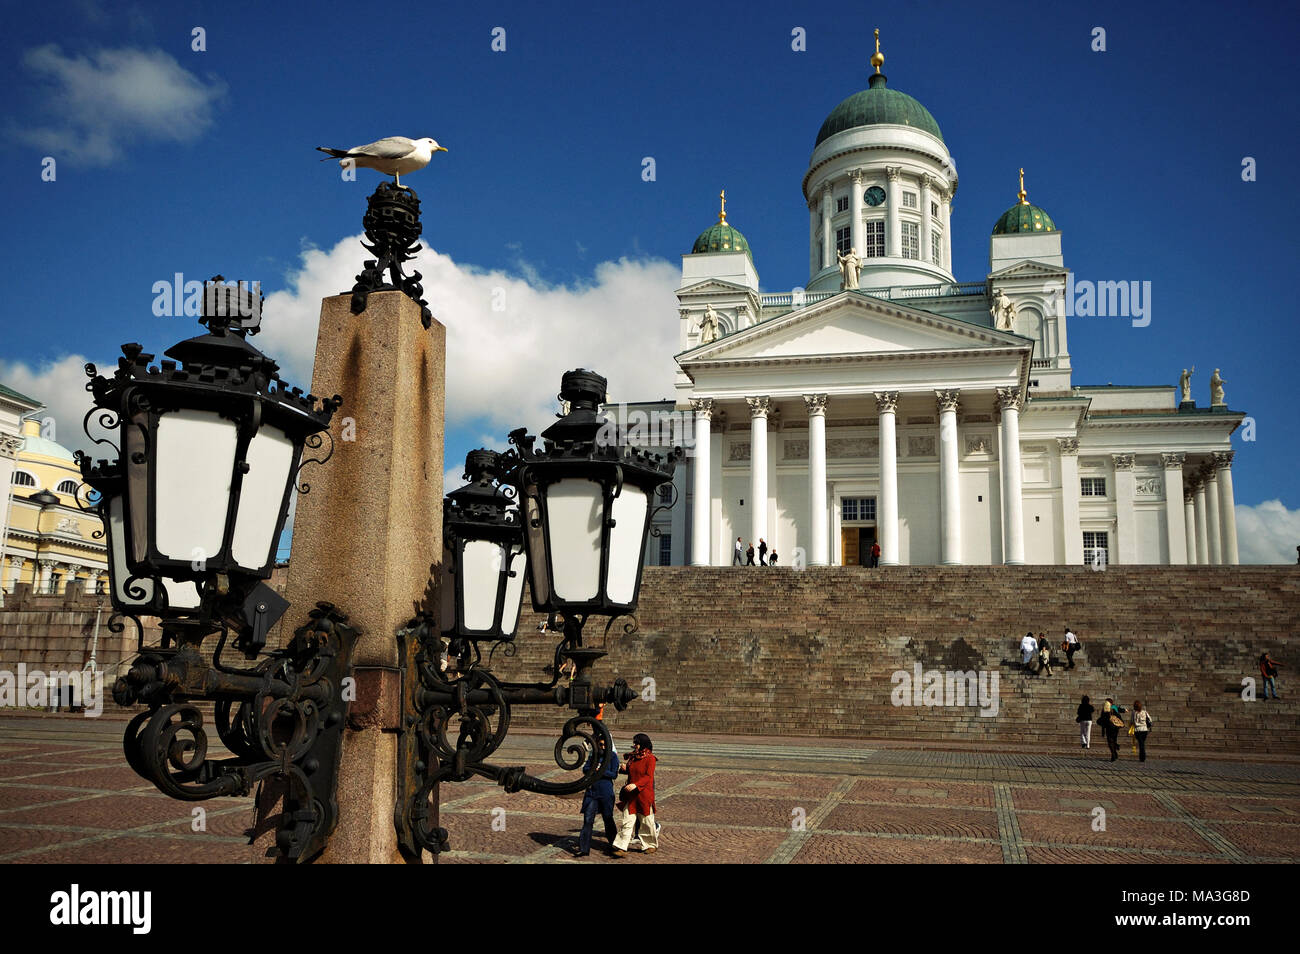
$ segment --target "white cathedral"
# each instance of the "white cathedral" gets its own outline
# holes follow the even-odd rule
[[[951,206],[959,179],[937,122],[919,101],[886,85],[878,41],[868,88],[845,98],[822,123],[801,187],[809,212],[809,279],[805,290],[764,294],[748,243],[722,212],[682,259],[675,401],[632,406],[677,410],[691,454],[675,478],[677,505],[658,514],[646,561],[653,564],[731,565],[737,540],[777,551],[780,565],[865,565],[877,541],[880,565],[963,564],[1237,564],[1230,436],[1245,416],[1227,408],[1216,369],[1208,407],[1194,404],[1186,370],[1178,386],[1074,386],[1066,329],[1074,283],[1064,264],[1061,232],[1046,211],[1027,201],[1022,172],[1019,199],[992,227],[988,274],[977,282],[957,282],[951,263]],[[1126,283],[1100,283],[1099,299],[1127,292]]]

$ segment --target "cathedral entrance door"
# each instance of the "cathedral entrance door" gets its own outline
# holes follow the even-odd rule
[[[871,549],[876,540],[876,526],[857,526],[841,528],[841,564],[845,566],[870,566]]]

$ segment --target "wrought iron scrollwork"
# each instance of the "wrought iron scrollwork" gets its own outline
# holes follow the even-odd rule
[[[323,446],[325,439],[329,440],[329,448],[323,457],[304,457],[300,463],[294,479],[296,491],[300,494],[310,494],[310,485],[307,481],[298,479],[303,469],[309,464],[323,465],[331,459],[334,451],[334,443],[332,435],[329,431],[322,431],[310,435],[304,440],[304,449],[316,450]],[[336,394],[335,399],[339,399]]]
[[[398,797],[395,811],[401,849],[413,860],[425,850],[435,854],[449,849],[449,833],[437,824],[436,794],[439,783],[463,781],[477,775],[495,781],[508,792],[527,791],[558,796],[577,794],[593,785],[602,773],[613,742],[603,721],[597,718],[601,704],[612,704],[621,712],[636,695],[621,678],[611,686],[593,685],[590,669],[605,651],[581,647],[581,620],[566,620],[564,638],[557,648],[550,683],[514,683],[502,681],[480,662],[469,646],[450,646],[444,669],[442,643],[432,616],[423,613],[399,633],[405,677],[403,691],[407,706],[399,750]],[[555,763],[561,770],[578,772],[579,776],[559,783],[530,775],[525,766],[496,766],[485,761],[502,745],[510,726],[513,705],[553,705],[577,710],[564,724],[554,750]],[[559,685],[561,662],[572,663],[574,679],[567,685]]]
[[[362,274],[356,276],[350,308],[354,315],[365,311],[368,293],[376,291],[396,290],[404,293],[421,307],[421,322],[426,329],[431,327],[432,315],[423,297],[422,274],[415,269],[409,277],[404,274],[402,266],[423,248],[418,243],[422,230],[419,198],[413,190],[383,181],[368,199],[368,208],[363,220],[365,236],[363,247],[378,258],[365,261]]]
[[[347,616],[328,603],[318,603],[284,649],[270,651],[255,665],[242,670],[221,664],[220,655],[226,640],[225,627],[209,664],[199,647],[208,630],[177,629],[169,633],[175,645],[146,649],[112,688],[119,705],[145,704],[150,707],[131,720],[124,735],[125,756],[132,769],[171,798],[188,801],[250,794],[258,783],[276,778],[284,783],[284,814],[275,842],[284,860],[305,861],[320,852],[338,820],[335,790],[347,704],[341,690],[358,632],[347,624]],[[201,698],[215,701],[215,729],[231,758],[209,759],[209,738],[201,711],[192,703]],[[124,624],[110,619],[110,630],[120,631]]]

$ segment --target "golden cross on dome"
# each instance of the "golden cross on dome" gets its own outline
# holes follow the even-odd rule
[[[1024,171],[1021,167],[1019,171],[1020,187],[1018,195],[1019,204],[1028,204],[1027,199],[1027,194],[1024,187]]]
[[[726,205],[725,188],[720,192],[721,206],[719,214],[719,224],[726,224],[726,218],[725,203]]]
[[[871,58],[870,62],[875,69],[875,74],[880,74],[880,68],[884,61],[884,56],[880,51],[879,29],[874,29],[875,43],[875,52]]]

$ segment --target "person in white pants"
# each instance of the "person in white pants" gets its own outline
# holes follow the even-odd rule
[[[613,844],[615,857],[624,857],[632,841],[638,818],[642,820],[638,840],[640,849],[650,854],[657,850],[659,827],[654,818],[654,777],[655,759],[650,738],[645,733],[638,733],[633,740],[631,754],[618,771],[627,774],[629,781],[620,792],[620,806],[625,812],[620,819],[620,830]]]
[[[1077,710],[1076,721],[1079,725],[1081,742],[1081,747],[1085,749],[1089,748],[1091,731],[1094,720],[1095,709],[1091,705],[1088,695],[1084,695]]]

